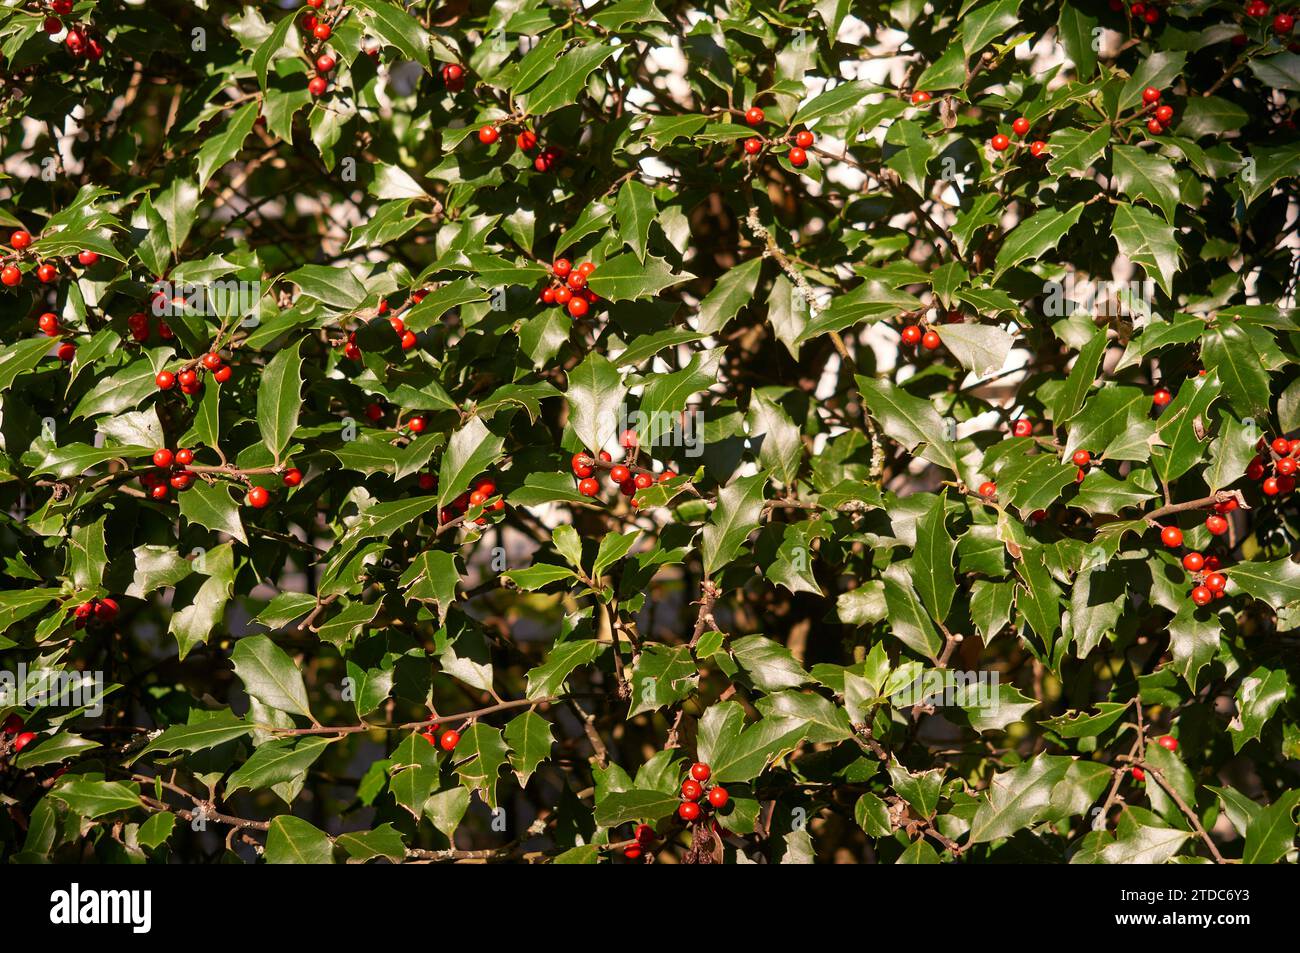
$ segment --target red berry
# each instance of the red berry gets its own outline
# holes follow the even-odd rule
[[[1282,476],[1277,478],[1278,489],[1279,493],[1284,495],[1292,492],[1296,486],[1296,478],[1289,476]]]
[[[1273,30],[1276,34],[1281,35],[1291,34],[1294,24],[1294,16],[1284,13],[1279,13],[1274,19],[1272,25]]]
[[[1161,531],[1161,539],[1164,545],[1171,548],[1180,546],[1183,540],[1183,536],[1182,532],[1178,527],[1172,526],[1166,526]]]
[[[755,106],[748,109],[745,114],[745,122],[751,126],[757,126],[764,121],[765,115],[762,109]]]
[[[166,498],[168,494],[168,485],[165,483],[161,483],[153,486],[150,491],[150,497],[156,500],[161,500]]]
[[[573,269],[572,263],[568,259],[560,258],[555,261],[552,267],[553,273],[562,279],[567,277]]]
[[[1275,467],[1276,473],[1281,476],[1290,476],[1295,474],[1297,470],[1297,462],[1294,458],[1287,456],[1278,461]]]
[[[701,810],[699,805],[693,801],[683,801],[679,806],[678,813],[682,820],[689,822],[696,820],[700,816]]]
[[[378,403],[371,403],[366,408],[365,412],[368,418],[373,422],[378,422],[384,417],[384,409]]]
[[[318,40],[328,40],[332,33],[332,29],[328,23],[318,22],[313,29],[313,34]]]
[[[752,137],[745,140],[743,144],[744,152],[750,155],[757,155],[762,149],[762,140]]]
[[[1080,449],[1075,451],[1072,456],[1072,460],[1075,465],[1081,467],[1087,466],[1091,461],[1091,452],[1085,449]]]
[[[566,306],[567,310],[571,317],[580,318],[586,315],[589,310],[589,305],[585,298],[577,297],[571,297]]]
[[[521,151],[531,151],[537,145],[537,136],[533,131],[526,129],[518,134],[516,138],[516,144]]]
[[[1248,465],[1246,472],[1246,476],[1250,479],[1258,481],[1263,478],[1265,471],[1264,465],[1260,457],[1256,456]]]
[[[1150,105],[1160,100],[1162,95],[1161,91],[1155,87],[1147,86],[1142,93],[1142,99],[1145,104]]]
[[[925,91],[915,91],[911,97],[912,104],[916,105],[923,104],[931,100],[931,94]]]
[[[16,250],[23,250],[30,246],[32,242],[32,237],[30,233],[24,230],[18,230],[12,233],[10,240],[11,246]]]
[[[316,66],[319,73],[327,73],[333,70],[337,63],[335,57],[327,53],[319,56],[316,61]]]
[[[161,448],[154,452],[152,459],[155,466],[162,468],[167,468],[172,464],[174,457],[172,450]]]
[[[1269,477],[1262,481],[1261,488],[1264,494],[1271,496],[1277,495],[1280,491],[1280,486],[1278,478]]]
[[[408,330],[401,333],[400,345],[404,351],[414,349],[418,344],[418,340],[417,335],[412,331]]]
[[[596,496],[599,491],[599,482],[590,476],[580,480],[578,484],[578,490],[581,495],[592,497]]]
[[[573,296],[572,292],[567,286],[563,285],[554,290],[554,299],[557,304],[566,306]]]
[[[1149,133],[1153,135],[1161,135],[1165,131],[1163,125],[1156,119],[1153,118],[1147,121],[1146,127]]]
[[[1224,517],[1217,515],[1212,515],[1206,518],[1205,524],[1208,531],[1213,535],[1222,535],[1228,530],[1229,526],[1228,522]]]
[[[32,732],[24,732],[17,735],[13,743],[13,749],[15,753],[21,752],[26,747],[37,738],[36,734]],[[698,814],[698,806],[696,810]]]
[[[1159,10],[1155,7],[1148,7],[1144,12],[1142,16],[1143,19],[1147,24],[1152,25],[1156,24],[1160,18]]]
[[[1215,511],[1221,514],[1225,514],[1238,509],[1239,504],[1235,498],[1228,499],[1214,504]]]
[[[1038,140],[1030,144],[1030,152],[1032,157],[1038,157],[1047,149],[1047,143],[1044,141]]]
[[[1012,124],[1013,132],[1017,135],[1022,137],[1030,130],[1030,123],[1025,117],[1018,117]]]
[[[417,434],[422,433],[426,427],[426,422],[424,418],[420,416],[414,416],[408,420],[407,425],[411,432]]]
[[[571,460],[571,467],[574,474],[582,479],[591,476],[593,469],[590,455],[585,453],[578,453],[573,456]]]
[[[191,387],[198,383],[198,377],[197,372],[192,369],[184,369],[178,374],[177,379],[183,388],[188,386]]]
[[[809,130],[800,130],[795,137],[795,142],[797,146],[806,149],[812,146],[815,141],[815,136]]]
[[[103,622],[110,622],[115,619],[119,612],[119,606],[115,599],[109,598],[104,598],[95,602],[94,607],[94,613],[97,619]]]
[[[1290,442],[1285,438],[1280,437],[1274,439],[1270,445],[1273,452],[1280,456],[1284,456],[1288,454],[1290,449]]]
[[[637,825],[634,832],[634,838],[639,844],[646,845],[652,844],[657,839],[653,829],[650,825],[642,823]]]
[[[175,463],[182,466],[188,466],[193,462],[194,454],[192,450],[188,448],[179,448],[175,454]]]
[[[56,356],[60,361],[67,362],[72,361],[75,356],[76,349],[76,345],[71,342],[64,342],[57,347]]]
[[[325,93],[328,87],[328,81],[319,75],[311,79],[308,84],[308,90],[311,96],[315,97],[319,97]]]
[[[49,336],[56,336],[59,330],[59,322],[57,316],[49,311],[41,315],[38,319],[38,328]]]
[[[788,153],[788,159],[791,164],[796,167],[804,167],[807,163],[807,155],[804,149],[796,146],[791,148]]]
[[[726,806],[729,801],[729,795],[725,788],[720,786],[715,786],[709,791],[708,796],[709,803],[716,809],[720,809]]]
[[[1155,111],[1154,116],[1156,120],[1163,124],[1167,125],[1172,119],[1174,115],[1174,109],[1167,105],[1161,105]]]
[[[993,497],[996,493],[996,485],[992,482],[983,482],[978,488],[979,495],[986,497]]]
[[[230,380],[233,373],[231,368],[227,365],[223,365],[213,372],[213,378],[217,383],[222,384]]]
[[[702,783],[708,781],[711,775],[711,768],[707,763],[699,762],[695,762],[691,767],[689,773],[692,778]]]
[[[616,465],[609,470],[609,478],[613,483],[620,484],[626,482],[630,479],[631,475],[629,468],[623,465]]]
[[[449,752],[455,749],[460,739],[460,733],[450,728],[441,735],[439,743],[442,749]]]
[[[586,286],[587,276],[579,271],[576,271],[569,274],[566,283],[571,290],[576,291]]]
[[[46,33],[52,35],[62,32],[63,28],[63,23],[58,17],[52,16],[47,16],[43,22],[43,28]]]
[[[634,845],[628,845],[623,852],[626,859],[633,860],[637,860],[642,856],[643,852],[642,846]]]
[[[1204,567],[1205,563],[1204,557],[1200,553],[1194,552],[1190,552],[1183,557],[1182,562],[1185,569],[1191,572],[1199,572]]]
[[[1213,592],[1207,587],[1202,585],[1194,588],[1191,593],[1191,597],[1194,603],[1198,606],[1204,606],[1210,603],[1214,597]]]
[[[922,331],[918,326],[910,325],[903,328],[900,335],[903,342],[909,345],[914,345],[920,341],[923,335]]]
[[[487,125],[479,129],[478,136],[481,143],[488,145],[494,144],[499,138],[499,131],[494,125]]]
[[[270,503],[270,495],[268,490],[263,487],[257,486],[249,490],[247,497],[247,502],[255,508],[264,508]]]
[[[1168,405],[1172,400],[1172,394],[1166,389],[1162,388],[1155,391],[1153,395],[1153,403],[1158,407],[1163,407]]]
[[[12,735],[20,732],[24,726],[24,722],[22,718],[15,713],[11,713],[5,720],[3,724],[3,733]]]
[[[1010,140],[1006,135],[998,133],[991,138],[990,144],[994,151],[999,152],[1005,151],[1010,146]]]
[[[1223,574],[1216,572],[1211,572],[1205,578],[1204,585],[1214,592],[1221,592],[1225,590],[1227,579]]]
[[[54,265],[47,263],[42,263],[36,270],[36,274],[39,281],[43,283],[51,283],[56,279],[58,274],[57,269]]]
[[[696,779],[688,778],[682,783],[681,790],[682,797],[691,801],[696,801],[703,795],[703,787]]]
[[[599,452],[598,457],[601,462],[611,462],[612,458],[611,454],[607,451],[603,450]]]
[[[212,352],[208,352],[202,357],[201,362],[203,366],[211,370],[214,370],[222,365],[222,360],[218,353]]]
[[[1028,419],[1022,418],[1015,421],[1013,427],[1013,434],[1017,437],[1026,437],[1032,435],[1033,429],[1033,423]]]
[[[621,494],[628,497],[634,496],[636,489],[635,480],[629,479],[619,485],[619,489]]]
[[[659,475],[658,480],[659,483],[664,483],[676,478],[677,474],[673,471],[669,470],[665,470]],[[707,769],[707,765],[703,767]]]
[[[1132,770],[1133,779],[1139,782],[1144,782],[1146,777],[1142,768],[1134,767]]]
[[[639,473],[635,475],[633,482],[637,489],[645,489],[653,485],[654,479],[650,474],[644,473]]]
[[[589,277],[596,269],[596,265],[589,261],[583,262],[577,266],[577,270],[586,277]]]
[[[0,269],[0,282],[9,287],[17,286],[21,281],[21,272],[16,266],[8,265]]]
[[[295,487],[301,484],[303,477],[302,471],[297,468],[291,468],[284,473],[282,477],[283,482],[286,486]]]
[[[921,343],[922,347],[928,350],[935,350],[941,345],[941,339],[937,332],[929,330],[922,336]]]
[[[1172,752],[1176,751],[1178,747],[1178,743],[1177,739],[1170,735],[1164,735],[1157,739],[1157,744],[1166,750]]]

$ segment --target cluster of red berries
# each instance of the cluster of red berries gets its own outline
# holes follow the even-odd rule
[[[1153,3],[1135,2],[1129,5],[1129,12],[1134,22],[1142,22],[1152,26],[1160,22],[1161,15],[1157,6]],[[1112,12],[1122,12],[1125,8],[1124,0],[1108,0],[1108,6]]]
[[[67,29],[63,43],[66,49],[74,58],[92,61],[98,61],[102,56],[105,49],[101,40],[88,29],[74,22],[71,26],[66,26],[61,18],[72,14],[75,0],[50,0],[50,14],[43,19],[42,29],[52,37]]]
[[[459,732],[453,729],[447,729],[439,736],[437,732],[438,725],[432,725],[420,734],[431,744],[437,745],[447,752],[453,751],[458,744],[461,736]]]
[[[1183,567],[1194,576],[1196,583],[1190,594],[1193,601],[1197,606],[1204,606],[1217,599],[1225,597],[1227,580],[1226,576],[1219,571],[1221,564],[1217,556],[1206,556],[1196,552],[1191,552],[1184,555],[1182,562]]]
[[[184,364],[179,372],[165,370],[158,373],[155,379],[156,386],[161,390],[168,391],[178,384],[185,395],[195,395],[203,389],[202,372],[206,370],[211,372],[215,381],[220,384],[230,381],[233,372],[217,352],[208,352],[201,359]]]
[[[136,312],[129,316],[127,320],[128,331],[135,342],[143,344],[149,340],[151,333],[151,326],[150,315],[145,312]],[[159,338],[164,341],[171,341],[175,336],[174,332],[166,321],[161,320],[157,321],[157,330]]]
[[[935,350],[940,347],[942,342],[938,333],[931,328],[923,329],[917,325],[907,325],[901,330],[900,335],[902,342],[910,346],[914,346],[919,343],[922,347],[928,350]]]
[[[194,483],[196,476],[194,472],[188,469],[194,458],[194,452],[188,448],[180,448],[175,451],[165,448],[160,448],[153,453],[152,462],[157,469],[143,473],[140,478],[140,482],[152,499],[160,501],[167,498],[171,489],[181,491],[189,488]]]
[[[1292,31],[1295,24],[1294,13],[1280,11],[1274,18],[1272,22],[1272,31],[1279,36],[1288,36]],[[1270,5],[1264,0],[1249,0],[1245,8],[1245,15],[1254,19],[1262,19],[1268,16],[1271,11]]]
[[[539,292],[540,303],[565,307],[572,318],[582,318],[600,298],[587,286],[589,276],[597,269],[592,262],[583,262],[575,267],[569,260],[561,258],[554,261],[551,275]]]
[[[406,328],[402,319],[395,314],[389,315],[390,305],[386,299],[381,299],[377,308],[377,317],[388,315],[387,320],[393,330],[399,337],[401,346],[404,351],[413,350],[418,344],[418,337],[414,332]],[[362,351],[358,342],[356,332],[350,332],[344,345],[344,356],[351,360],[358,361],[362,359]],[[417,304],[425,298],[427,291],[421,289],[411,293],[411,304]]]
[[[548,146],[542,149],[540,153],[533,158],[533,167],[538,172],[549,172],[557,161],[563,157],[564,151],[558,147]],[[530,153],[537,148],[539,140],[535,131],[525,127],[515,137],[516,146],[521,152]],[[493,145],[499,140],[501,132],[500,123],[491,123],[481,127],[478,131],[478,140],[485,145]]]
[[[472,508],[486,504],[496,495],[496,485],[489,477],[473,482],[472,488],[451,501],[442,513],[441,520],[445,523],[467,512]],[[487,511],[498,512],[505,508],[504,499],[499,498],[486,507]],[[477,525],[486,525],[486,517],[480,516],[475,521]],[[431,485],[436,488],[436,479]]]
[[[682,800],[678,808],[678,816],[689,824],[699,819],[702,813],[701,798],[705,799],[708,805],[717,810],[724,808],[729,803],[729,795],[725,788],[716,784],[706,787],[706,783],[712,774],[708,764],[697,762],[691,766],[688,778],[683,781],[681,788]]]
[[[1164,735],[1157,739],[1157,745],[1172,753],[1178,750],[1179,745],[1177,739],[1170,735]],[[1145,771],[1141,768],[1136,766],[1132,768],[1132,775],[1135,780],[1141,782],[1145,782]]]
[[[15,287],[22,283],[22,270],[14,261],[20,261],[26,257],[26,251],[33,243],[33,236],[25,230],[20,229],[13,232],[10,237],[10,244],[16,254],[12,256],[13,260],[0,268],[0,283],[7,287]],[[59,269],[57,263],[49,261],[42,261],[35,266],[34,273],[41,284],[51,284],[59,278]],[[77,256],[78,263],[88,268],[98,262],[99,256],[95,251],[83,250]]]
[[[333,17],[321,16],[309,11],[300,20],[301,29],[313,38],[316,44],[324,44],[333,34],[333,25],[344,12],[341,8]],[[308,91],[314,97],[319,97],[327,91],[329,84],[328,74],[337,66],[336,57],[320,47],[314,63],[317,73],[308,83]],[[306,0],[306,5],[315,9],[321,9],[325,0]]]
[[[1174,114],[1174,109],[1166,104],[1159,103],[1163,93],[1155,87],[1147,87],[1143,90],[1142,97],[1144,105],[1143,114],[1151,113],[1146,125],[1148,132],[1153,135],[1160,135],[1164,133],[1172,121]]]
[[[77,606],[73,612],[76,629],[83,629],[91,620],[107,624],[115,620],[119,612],[119,605],[113,598],[96,598]]]
[[[1261,483],[1261,490],[1267,496],[1283,496],[1295,491],[1297,470],[1300,466],[1300,439],[1289,440],[1279,436],[1270,442],[1262,437],[1257,445],[1258,454],[1247,465],[1246,476],[1250,479]],[[1267,475],[1269,463],[1272,463],[1273,475]]]
[[[37,735],[29,731],[24,731],[25,724],[22,718],[14,712],[6,718],[3,725],[3,731],[5,735],[12,737],[12,749],[16,755],[36,739]]]
[[[630,454],[631,467],[626,463],[614,463],[610,452],[602,451],[594,457],[586,452],[575,454],[571,461],[572,471],[579,481],[577,487],[580,494],[593,498],[599,493],[600,485],[594,474],[596,468],[608,470],[610,481],[619,487],[621,494],[629,498],[633,508],[640,505],[635,496],[637,490],[649,488],[657,481],[651,471],[634,466],[639,450],[639,443],[635,430],[625,430],[619,442]],[[658,483],[665,483],[678,476],[674,471],[665,469],[657,478]]]
[[[1082,482],[1085,478],[1087,474],[1087,470],[1094,462],[1090,451],[1085,449],[1078,449],[1073,454],[1071,459],[1078,469],[1076,472],[1076,482]]]
[[[994,135],[990,141],[990,145],[993,150],[1000,153],[1006,151],[1012,144],[1011,140],[1006,134],[999,133]],[[1029,133],[1031,126],[1029,120],[1023,117],[1017,117],[1012,124],[1012,130],[1016,137],[1022,139]],[[1046,141],[1036,140],[1029,144],[1029,150],[1032,156],[1036,158],[1043,154],[1047,147]]]
[[[797,168],[804,168],[808,163],[808,149],[812,148],[815,142],[815,135],[805,128],[790,136],[785,136],[778,139],[765,139],[758,137],[751,137],[744,140],[742,147],[747,156],[758,156],[768,144],[783,143],[788,144],[787,158],[791,165]],[[756,128],[765,122],[765,114],[761,108],[754,106],[744,112],[745,123]]]

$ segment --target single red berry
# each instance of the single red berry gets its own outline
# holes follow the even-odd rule
[[[157,387],[162,390],[168,390],[172,388],[176,382],[176,376],[171,372],[167,371],[163,371],[158,373],[155,379]]]
[[[183,387],[192,387],[198,383],[198,376],[196,371],[192,369],[183,369],[176,378]]]
[[[555,303],[555,289],[549,286],[542,289],[539,296],[540,301],[544,304],[551,304]]]
[[[745,122],[751,126],[757,126],[764,121],[765,115],[761,108],[755,106],[749,108],[745,114]]]
[[[10,240],[11,246],[16,250],[23,250],[30,246],[32,242],[32,237],[30,233],[24,230],[17,230],[12,233]]]
[[[589,277],[596,269],[596,265],[589,261],[585,261],[577,266],[577,270],[586,277]]]
[[[634,832],[634,838],[639,844],[646,845],[653,844],[656,839],[656,835],[653,829],[650,825],[642,823],[637,825]]]
[[[720,809],[726,806],[729,801],[729,795],[725,788],[720,786],[715,786],[709,791],[708,796],[709,803],[716,809]]]
[[[1161,539],[1164,545],[1171,548],[1181,546],[1183,539],[1182,531],[1177,527],[1173,526],[1166,526],[1161,531]]]
[[[175,454],[175,463],[182,466],[187,466],[193,463],[194,457],[193,450],[188,448],[179,448]]]
[[[488,145],[494,144],[499,138],[499,131],[494,125],[487,125],[479,129],[478,136],[481,143]]]
[[[915,325],[908,325],[902,329],[900,335],[903,342],[909,345],[915,345],[921,340],[923,333],[921,329]]]
[[[1158,8],[1154,7],[1148,7],[1144,12],[1142,16],[1143,20],[1149,25],[1154,25],[1160,20],[1160,14]]]
[[[1203,585],[1195,587],[1191,593],[1191,597],[1196,606],[1204,606],[1210,603],[1214,599],[1214,595],[1211,589]]]
[[[621,494],[628,497],[633,497],[636,490],[635,482],[630,478],[619,485],[619,489]]]
[[[1238,501],[1234,498],[1230,498],[1214,504],[1215,511],[1220,514],[1225,514],[1236,510],[1239,506]]]
[[[1162,388],[1155,391],[1153,395],[1153,402],[1155,406],[1160,407],[1167,406],[1172,400],[1172,394],[1166,389]]]
[[[599,491],[599,484],[597,480],[591,477],[587,477],[580,480],[578,484],[578,490],[581,495],[592,497],[596,496]]]
[[[24,722],[22,718],[15,713],[11,713],[5,720],[3,724],[3,730],[5,734],[13,735],[21,732],[24,726]]]
[[[47,263],[42,263],[36,270],[36,274],[39,281],[43,283],[50,283],[57,279],[58,273],[57,269],[53,264]]]
[[[56,336],[59,330],[59,322],[57,317],[54,313],[46,312],[41,315],[38,319],[38,328],[48,336]]]
[[[233,372],[229,365],[222,365],[213,372],[213,379],[219,384],[225,383],[231,379]]]
[[[1286,35],[1291,33],[1295,23],[1293,15],[1285,13],[1280,13],[1274,17],[1272,25],[1273,31],[1279,35]]]
[[[318,22],[313,29],[313,35],[318,39],[323,41],[328,40],[332,33],[332,29],[329,24],[322,22]]]
[[[633,482],[637,489],[645,489],[653,485],[654,479],[650,474],[644,473],[639,473],[635,475]]]
[[[303,477],[301,470],[297,468],[291,468],[284,473],[282,477],[283,482],[286,486],[295,487],[301,484]]]
[[[1270,445],[1273,452],[1280,456],[1284,456],[1288,454],[1290,449],[1290,442],[1285,438],[1280,437],[1274,439]]]
[[[563,279],[567,277],[573,269],[573,265],[568,259],[560,258],[553,263],[552,270],[555,275]]]
[[[1031,156],[1038,157],[1047,150],[1047,142],[1039,140],[1032,143],[1031,142],[1030,149]]]
[[[609,478],[613,483],[622,484],[630,479],[631,473],[628,467],[620,464],[611,468],[609,472]]]
[[[576,291],[586,286],[587,280],[586,274],[576,271],[569,274],[567,278],[566,283],[571,290]]]
[[[437,480],[432,474],[424,473],[419,475],[417,482],[419,489],[426,491],[431,491],[435,489],[437,485]]]
[[[1032,435],[1033,431],[1033,422],[1028,419],[1022,418],[1015,421],[1013,427],[1013,435],[1017,437],[1026,437]]]
[[[669,470],[665,470],[659,475],[658,480],[659,483],[664,483],[676,478],[677,474],[673,471]]]
[[[1258,481],[1264,477],[1265,472],[1265,468],[1261,459],[1257,455],[1248,465],[1246,471],[1246,475],[1249,479]]]
[[[978,488],[978,494],[984,497],[993,497],[996,493],[996,484],[992,482],[983,482]]]
[[[921,339],[921,343],[922,347],[928,350],[936,350],[941,344],[941,339],[937,332],[930,330],[925,332]]]
[[[642,856],[643,852],[642,847],[634,844],[626,847],[623,852],[626,859],[631,860],[637,860]]]
[[[470,494],[469,500],[470,506],[480,506],[489,498],[489,494],[486,494],[479,490],[476,490]]]
[[[203,366],[211,370],[221,367],[223,362],[221,357],[216,352],[208,352],[202,357],[201,362]]]
[[[1140,18],[1145,12],[1145,4],[1140,2],[1131,4],[1130,9],[1130,13],[1136,18]]]
[[[1155,111],[1154,116],[1156,120],[1167,126],[1174,116],[1174,112],[1173,108],[1167,105],[1161,105]]]
[[[745,140],[743,144],[743,148],[746,153],[750,155],[757,155],[762,149],[762,141],[754,136]]]
[[[1183,557],[1182,562],[1185,569],[1191,572],[1197,572],[1201,571],[1205,564],[1205,559],[1200,553],[1194,552],[1189,552]]]
[[[1297,461],[1293,458],[1289,456],[1279,460],[1275,466],[1276,473],[1281,476],[1290,476],[1295,474],[1297,470]]]
[[[571,317],[576,318],[581,318],[587,314],[590,306],[585,298],[574,296],[566,303],[567,310]]]
[[[1072,460],[1075,465],[1081,467],[1087,466],[1091,461],[1091,452],[1085,449],[1080,449],[1075,451],[1072,456]]]
[[[373,422],[378,422],[384,417],[384,409],[378,403],[371,403],[366,408],[365,412],[368,418]]]
[[[69,341],[65,341],[57,347],[56,355],[59,360],[65,362],[69,362],[74,359],[76,350],[76,345]]]
[[[1012,126],[1013,132],[1017,135],[1022,137],[1027,134],[1030,128],[1030,123],[1025,117],[1019,117],[1013,121]]]
[[[611,454],[607,451],[601,450],[598,455],[599,460],[602,462],[611,462],[612,458]]]
[[[930,101],[932,97],[930,93],[925,91],[915,91],[911,97],[912,104],[917,105],[923,104]]]
[[[1163,126],[1157,119],[1153,118],[1146,123],[1146,127],[1149,133],[1153,135],[1161,135],[1165,131]]]
[[[1160,90],[1154,87],[1148,86],[1142,91],[1142,99],[1145,104],[1150,105],[1157,102],[1161,99],[1162,93]]]
[[[815,135],[808,130],[800,130],[795,137],[795,144],[800,147],[806,149],[811,147],[815,141]]]
[[[47,16],[43,22],[43,28],[46,33],[52,35],[58,34],[64,29],[62,21],[58,17],[52,16]]]
[[[36,734],[32,732],[24,732],[17,735],[13,743],[13,749],[15,753],[21,752],[26,747],[37,738]],[[696,810],[698,814],[698,806]]]
[[[1010,146],[1010,139],[1006,135],[998,133],[991,138],[990,144],[994,151],[999,152],[1005,151]]]
[[[165,483],[160,483],[153,486],[149,492],[152,499],[159,500],[165,499],[168,495],[168,485]]]
[[[1219,557],[1212,555],[1205,557],[1205,570],[1214,571],[1221,568],[1221,563]]]
[[[586,453],[573,454],[571,461],[571,467],[574,474],[582,479],[591,476],[593,469],[591,462],[591,456]]]
[[[693,779],[702,783],[708,781],[711,775],[711,768],[707,763],[699,762],[695,762],[691,767],[689,773]]]
[[[700,806],[693,801],[684,801],[679,805],[678,812],[679,816],[686,822],[693,822],[700,816],[701,810]]]
[[[9,287],[17,286],[21,281],[21,271],[16,267],[12,265],[8,265],[0,269],[0,282]]]
[[[516,138],[516,143],[519,149],[526,152],[531,150],[536,147],[537,141],[537,135],[531,130],[525,129],[518,134]]]
[[[1164,735],[1157,739],[1158,745],[1168,751],[1173,752],[1177,750],[1179,745],[1177,739],[1170,735]]]
[[[100,621],[105,622],[111,622],[116,618],[119,612],[119,606],[115,599],[107,598],[96,601],[94,608],[95,617]]]
[[[1132,775],[1135,781],[1144,782],[1146,777],[1142,768],[1134,767],[1132,770]]]
[[[682,797],[691,801],[696,801],[703,795],[703,788],[700,782],[692,778],[688,778],[682,783],[681,790]]]
[[[413,331],[407,330],[401,334],[400,343],[401,348],[405,351],[409,351],[418,345],[418,337]]]
[[[1216,572],[1211,572],[1204,578],[1204,585],[1214,592],[1221,592],[1225,590],[1227,579],[1222,573]]]
[[[407,422],[407,427],[413,433],[418,434],[423,432],[426,428],[426,422],[424,418],[420,416],[413,416]]]
[[[573,296],[573,292],[566,285],[562,285],[554,290],[554,302],[562,306],[567,305]]]
[[[1206,518],[1205,524],[1208,531],[1213,535],[1221,535],[1228,531],[1229,526],[1228,522],[1223,516],[1217,515],[1212,515]]]
[[[174,455],[170,449],[160,448],[154,452],[152,459],[155,466],[162,468],[167,468],[173,463]]]
[[[247,495],[247,502],[255,508],[264,508],[270,503],[270,495],[268,490],[263,487],[257,486],[250,489]]]
[[[449,752],[455,749],[460,739],[460,733],[450,728],[441,735],[439,743],[442,749]]]
[[[319,97],[325,93],[328,87],[328,80],[320,76],[316,76],[311,79],[308,84],[308,91],[312,97]]]
[[[337,64],[335,57],[327,53],[319,55],[316,61],[316,67],[319,73],[328,73],[334,69]]]
[[[802,167],[806,165],[808,161],[806,151],[802,148],[796,146],[790,149],[787,156],[790,163],[796,167]]]

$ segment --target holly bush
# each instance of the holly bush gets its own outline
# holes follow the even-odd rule
[[[8,861],[527,862],[1274,862],[1295,857],[1300,708],[1294,689],[1300,602],[1295,481],[1300,415],[1296,289],[1300,68],[1289,12],[1254,2],[707,0],[277,3],[14,0],[0,9],[2,148],[0,650],[0,850]]]

